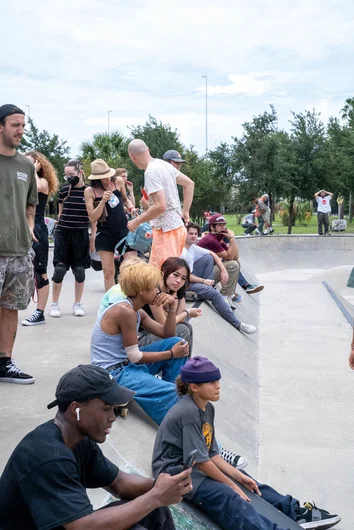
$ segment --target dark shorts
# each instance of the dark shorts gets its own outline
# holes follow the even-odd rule
[[[115,247],[119,241],[120,241],[129,234],[127,229],[117,231],[113,231],[101,229],[98,228],[96,237],[95,242],[95,247],[98,252],[101,251],[114,252]],[[124,247],[124,241],[119,248],[119,254]]]
[[[31,248],[25,257],[0,257],[0,307],[11,310],[23,310],[27,309],[31,298],[34,292],[34,284],[33,263],[34,253]]]
[[[68,267],[83,266],[86,268],[90,268],[89,245],[89,235],[87,230],[76,230],[57,228],[55,233],[54,254],[53,264],[54,268],[58,263],[62,263]]]
[[[41,275],[46,274],[47,272],[48,256],[49,248],[48,231],[47,226],[42,224],[38,225],[36,223],[34,230],[34,234],[38,241],[37,243],[33,243],[32,247],[35,253],[34,264],[34,270]]]

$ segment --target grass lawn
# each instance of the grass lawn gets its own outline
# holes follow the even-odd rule
[[[317,216],[313,215],[311,220],[307,226],[301,226],[297,221],[295,226],[292,229],[292,234],[317,234]],[[238,224],[238,216],[234,214],[230,215],[224,215],[227,220],[227,227],[234,231],[235,235],[243,235],[244,230],[240,224]],[[272,225],[275,231],[275,234],[287,234],[287,227],[283,226],[278,216],[276,218]],[[352,224],[347,223],[347,228],[345,232],[333,232],[336,233],[354,233],[354,222],[350,223]],[[339,218],[335,216],[331,216],[330,220]]]

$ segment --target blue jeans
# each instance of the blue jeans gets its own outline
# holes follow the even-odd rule
[[[218,290],[211,286],[206,285],[202,283],[191,283],[189,289],[197,294],[200,299],[206,300],[210,301],[221,316],[233,326],[237,329],[239,329],[241,322],[236,317],[225,300]],[[211,255],[205,255],[193,265],[193,275],[206,279],[213,279],[214,261]]]
[[[249,284],[241,272],[240,271],[238,282],[241,287],[245,289]]]
[[[111,375],[113,376],[117,383],[130,389],[136,392],[134,399],[153,420],[159,425],[167,413],[178,400],[176,389],[175,381],[180,372],[181,367],[186,363],[189,357],[183,357],[146,364],[133,364],[111,371]],[[170,337],[150,344],[141,348],[141,351],[152,352],[158,352],[170,350],[175,344],[181,341],[181,337]],[[162,371],[162,379],[154,377]]]
[[[263,516],[258,514],[251,504],[245,501],[228,486],[206,477],[198,488],[192,499],[192,503],[196,505],[225,530],[282,530],[274,523]],[[284,496],[279,493],[268,485],[258,484],[261,493],[264,500],[271,504],[294,521],[298,510],[299,505],[298,501],[289,495]]]

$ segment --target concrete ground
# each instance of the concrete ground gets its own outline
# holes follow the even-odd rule
[[[315,500],[318,505],[343,516],[337,530],[351,530],[354,523],[354,511],[349,488],[353,484],[354,430],[352,416],[349,412],[354,396],[353,374],[347,364],[352,329],[322,282],[327,281],[351,309],[351,291],[344,286],[354,260],[354,239],[334,236],[330,238],[272,236],[267,238],[238,238],[243,273],[253,281],[253,272],[266,287],[259,295],[246,295],[236,311],[240,319],[259,326],[259,333],[251,337],[244,336],[227,324],[210,308],[202,304],[204,316],[194,321],[195,341],[194,353],[207,355],[220,365],[223,376],[222,397],[217,406],[217,431],[219,440],[227,448],[239,451],[249,459],[249,470],[263,481],[267,481],[283,492],[290,492],[302,501]],[[54,415],[45,407],[54,397],[55,388],[60,376],[75,365],[89,362],[90,335],[103,289],[102,274],[89,269],[83,301],[87,316],[78,319],[71,314],[73,299],[73,278],[70,272],[65,279],[61,301],[62,317],[58,319],[47,318],[46,325],[29,328],[19,326],[14,356],[21,368],[36,377],[36,384],[27,386],[0,384],[1,435],[0,440],[0,473],[15,446],[27,432]],[[150,468],[150,457],[156,426],[134,405],[125,421],[120,417],[103,448],[107,455],[125,469],[132,469],[148,475]],[[102,504],[106,495],[97,492],[91,496],[95,506]],[[20,320],[29,315],[34,307],[32,303],[27,311],[20,313]]]

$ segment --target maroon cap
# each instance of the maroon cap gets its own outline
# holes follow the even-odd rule
[[[221,214],[216,213],[209,218],[209,226],[215,224],[226,224],[227,221],[226,220]]]

